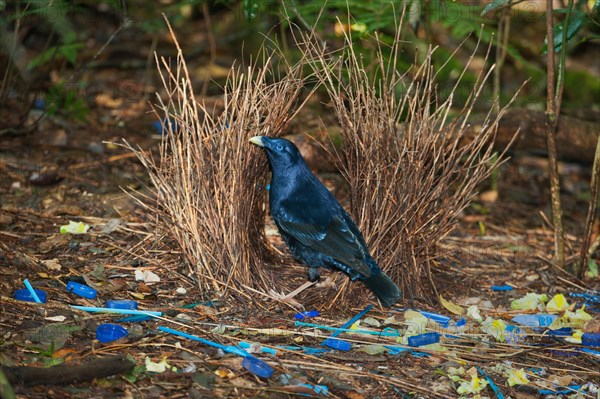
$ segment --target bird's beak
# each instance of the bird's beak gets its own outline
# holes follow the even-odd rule
[[[254,136],[249,139],[249,142],[261,147],[264,147],[265,145],[264,141],[262,136]]]

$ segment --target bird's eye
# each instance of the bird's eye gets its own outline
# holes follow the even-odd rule
[[[280,151],[283,150],[283,146],[281,144],[277,144],[276,147],[276,149]]]

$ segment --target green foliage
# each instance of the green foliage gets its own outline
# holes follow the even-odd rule
[[[78,91],[66,86],[63,84],[58,84],[51,87],[48,92],[46,97],[47,105],[47,111],[49,115],[65,114],[74,119],[83,122],[87,122],[86,118],[89,110],[84,100],[78,95]]]

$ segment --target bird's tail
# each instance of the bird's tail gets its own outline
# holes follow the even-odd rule
[[[381,271],[379,274],[372,274],[369,278],[362,280],[367,287],[376,295],[384,306],[388,307],[393,305],[401,299],[402,295],[401,291],[395,283],[391,279],[391,278]]]

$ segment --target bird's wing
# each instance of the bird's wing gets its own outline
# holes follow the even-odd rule
[[[371,270],[364,260],[366,255],[365,250],[359,239],[351,230],[343,220],[338,217],[334,217],[327,227],[324,229],[317,225],[291,221],[282,220],[278,220],[279,227],[288,234],[292,236],[306,246],[325,255],[329,256],[349,267],[367,278],[371,275]]]

